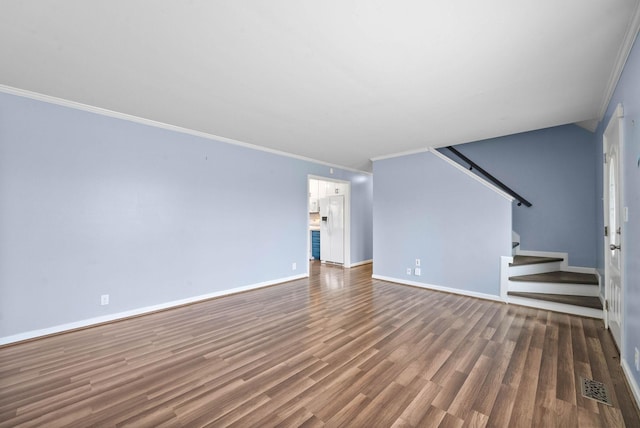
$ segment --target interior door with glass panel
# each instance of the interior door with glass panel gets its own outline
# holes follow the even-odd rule
[[[623,319],[623,284],[621,279],[622,267],[622,231],[620,203],[621,196],[620,187],[620,152],[622,136],[622,108],[620,104],[615,111],[605,131],[603,145],[605,156],[605,165],[603,171],[604,186],[603,193],[605,229],[605,296],[608,306],[606,313],[606,322],[619,349],[621,349],[621,339]]]

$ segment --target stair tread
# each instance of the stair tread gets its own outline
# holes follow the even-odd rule
[[[552,272],[515,276],[509,277],[509,280],[513,281],[534,282],[545,282],[552,283],[573,284],[598,285],[598,279],[595,274],[570,272],[564,271],[556,271]]]
[[[517,266],[535,264],[555,262],[561,262],[565,259],[561,258],[551,257],[529,256],[517,255],[513,257],[513,263],[508,264],[511,266]]]
[[[521,297],[545,301],[584,307],[602,310],[603,309],[601,300],[598,297],[588,296],[560,295],[556,294],[535,293],[523,292],[515,292],[511,291],[507,293],[510,296]]]

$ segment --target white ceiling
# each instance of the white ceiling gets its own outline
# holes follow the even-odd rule
[[[639,0],[440,0],[375,0],[169,1],[3,0],[0,9],[0,84],[82,103],[361,170],[370,170],[370,158],[433,146],[438,147],[558,125],[600,119],[639,27]]]

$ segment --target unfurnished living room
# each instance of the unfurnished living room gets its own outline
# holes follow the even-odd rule
[[[640,427],[640,41],[640,0],[577,1],[269,1],[3,1],[0,9],[0,427],[275,427]]]

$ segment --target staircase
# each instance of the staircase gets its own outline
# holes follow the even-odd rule
[[[601,319],[603,318],[603,306],[600,297],[599,277],[595,269],[568,266],[566,253],[554,253],[523,251],[517,251],[513,257],[503,257],[502,264],[501,282],[502,298],[508,303]]]

